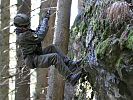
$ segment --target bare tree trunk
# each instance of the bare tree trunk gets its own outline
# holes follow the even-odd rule
[[[57,10],[56,15],[57,16],[55,22],[55,30],[53,44],[54,44],[60,47],[61,49],[65,53],[67,53],[68,45],[69,37],[69,33],[70,17],[71,1],[72,0],[58,0],[57,6]],[[46,100],[63,100],[64,96],[64,82],[63,78],[59,75],[56,69],[52,66],[50,69],[50,72],[48,84],[49,84],[47,96]]]
[[[1,0],[1,24],[0,28],[1,26],[0,39],[0,99],[3,100],[8,100],[9,83],[9,81],[8,81],[9,79],[7,79],[9,75],[9,39],[10,33],[9,33],[10,17],[10,9],[8,8],[10,4],[10,0],[4,1],[6,0]]]
[[[55,16],[56,14],[55,13],[56,9],[53,9],[54,6],[55,8],[57,4],[57,0],[54,0],[52,3],[52,0],[48,0],[50,1],[46,1],[41,4],[40,18],[41,20],[44,15],[44,12],[48,9],[44,9],[48,7],[48,4],[51,4],[51,15],[49,21],[49,27],[48,32],[43,42],[43,46],[45,47],[52,43],[53,39],[54,28]],[[38,68],[37,71],[37,82],[36,91],[37,95],[36,99],[39,100],[43,100],[41,99],[45,100],[46,98],[47,88],[46,88],[48,85],[48,77],[47,79],[48,75],[48,68],[42,69],[43,68]]]
[[[16,88],[15,95],[15,100],[29,100],[30,96],[30,83],[29,85],[30,81],[30,77],[29,72],[30,74],[30,68],[29,70],[28,66],[24,66],[23,64],[23,60],[22,55],[18,47],[17,49],[17,58],[18,56],[17,63],[17,73],[18,73],[16,77],[15,88]],[[18,13],[25,13],[29,15],[30,17],[31,2],[31,0],[24,0],[24,3],[23,1],[21,6],[21,4],[18,4],[18,9],[19,9]],[[22,3],[20,2],[22,1],[18,0],[18,3]],[[25,67],[24,69],[21,67]]]

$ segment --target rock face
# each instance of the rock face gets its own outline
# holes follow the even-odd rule
[[[82,18],[81,20],[84,20],[87,26],[83,26],[86,28],[83,28],[82,32],[84,32],[83,30],[87,30],[86,39],[86,49],[88,65],[85,70],[88,72],[89,81],[92,86],[94,93],[93,91],[94,96],[96,100],[133,100],[133,21],[132,16],[133,12],[131,4],[130,4],[126,2],[120,2],[122,1],[114,2],[117,0],[83,0],[85,5],[85,9],[83,13],[81,14]]]

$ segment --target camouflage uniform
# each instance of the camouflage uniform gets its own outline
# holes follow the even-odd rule
[[[30,24],[30,21],[27,15],[25,14],[17,14],[15,18],[14,19],[14,24],[16,27],[16,31],[15,29],[17,36],[17,42],[21,51],[22,52],[25,64],[31,68],[47,68],[51,65],[55,65],[55,66],[58,70],[60,74],[64,76],[72,85],[76,85],[75,84],[80,77],[82,73],[82,71],[78,71],[77,73],[71,73],[77,68],[74,66],[79,66],[81,62],[81,60],[77,61],[73,61],[68,59],[67,57],[60,49],[53,45],[50,45],[43,49],[42,50],[41,42],[44,38],[46,34],[48,29],[48,25],[49,15],[50,15],[49,11],[48,11],[43,19],[41,23],[36,30],[37,31],[32,30],[29,28]]]
[[[19,47],[23,54],[25,63],[27,65],[31,68],[47,68],[51,65],[55,65],[55,66],[63,76],[67,76],[71,74],[71,72],[64,62],[65,58],[67,61],[67,58],[65,54],[61,52],[62,51],[57,48],[57,47],[53,45],[49,45],[49,46],[43,49],[42,50],[41,42],[44,38],[47,32],[48,26],[47,27],[48,23],[48,18],[44,18],[41,24],[37,29],[36,31],[30,30],[31,29],[25,30],[21,30],[23,29],[16,28],[17,40],[18,45],[19,43]]]

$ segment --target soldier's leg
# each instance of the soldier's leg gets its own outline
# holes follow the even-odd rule
[[[55,65],[55,66],[58,70],[60,74],[64,76],[66,80],[67,79],[72,85],[75,85],[81,76],[82,72],[81,71],[77,71],[79,72],[73,74],[70,70],[65,64],[61,57],[60,58],[59,54],[55,53],[51,53],[49,54],[36,56],[34,59],[34,63],[36,67],[37,65],[37,68],[46,68],[50,66],[51,65]]]
[[[35,56],[34,61],[34,65],[35,63],[36,68],[47,68],[52,65],[56,65],[55,66],[58,70],[60,74],[64,76],[65,78],[71,74],[72,74],[68,67],[67,67],[60,56],[56,53],[52,53],[48,54]]]
[[[56,46],[52,44],[48,46],[44,48],[43,48],[42,52],[43,50],[43,54],[56,53],[60,55],[63,59],[63,60],[68,58],[67,57],[57,46]]]
[[[43,49],[43,54],[56,53],[63,59],[64,63],[68,66],[71,71],[75,71],[77,68],[77,67],[81,65],[81,61],[83,60],[72,61],[74,60],[69,60],[67,56],[56,46],[52,44]]]

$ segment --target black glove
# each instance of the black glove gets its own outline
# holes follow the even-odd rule
[[[44,17],[44,18],[48,18],[49,20],[51,9],[49,8]]]
[[[51,12],[50,7],[47,12],[46,12],[44,17],[39,25],[36,29],[35,31],[37,32],[41,29],[39,28],[46,25],[48,24],[46,24],[49,19],[50,15],[50,10]],[[47,18],[47,19],[46,20],[46,18]]]

